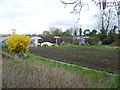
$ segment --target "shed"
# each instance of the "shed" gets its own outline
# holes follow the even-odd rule
[[[58,45],[58,39],[60,39],[60,37],[58,36],[54,36],[54,37],[56,40],[56,45]]]
[[[33,36],[32,38],[31,36],[32,42],[31,41],[30,46],[40,46],[42,38],[37,36]]]

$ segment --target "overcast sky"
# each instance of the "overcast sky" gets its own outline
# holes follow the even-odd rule
[[[67,6],[69,7],[64,8],[64,5],[59,1],[61,0],[0,0],[0,33],[3,34],[7,33],[11,33],[11,29],[16,29],[18,34],[26,34],[30,33],[31,34],[36,33],[40,34],[41,33],[45,30],[49,30],[50,27],[56,27],[60,28],[64,30],[71,27],[76,26],[80,26],[84,29],[90,28],[88,29],[94,29],[95,27],[95,22],[93,18],[93,16],[97,11],[98,13],[98,7],[95,7],[97,6],[91,4],[91,6],[89,7],[85,6],[82,11],[81,14],[81,19],[77,24],[76,22],[78,18],[78,16],[74,14],[71,14],[70,12],[72,9],[72,7]],[[89,0],[85,0],[87,1]]]

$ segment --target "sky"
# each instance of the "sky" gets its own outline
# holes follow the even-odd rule
[[[70,6],[65,7],[60,1],[61,0],[0,0],[0,34],[9,34],[13,31],[10,29],[15,29],[18,34],[33,34],[35,33],[40,34],[45,30],[49,30],[50,26],[51,27],[61,28],[63,31],[71,27],[78,26],[78,27],[82,27],[82,29],[88,29],[86,28],[92,29],[96,28],[95,25],[95,21],[93,17],[99,10],[97,6],[96,6],[91,3],[91,6],[87,7],[89,6],[85,5],[81,12],[80,20],[77,24],[76,22],[78,18],[78,15],[74,14],[71,14],[70,11],[72,11],[72,7]],[[88,0],[85,1],[88,2]]]

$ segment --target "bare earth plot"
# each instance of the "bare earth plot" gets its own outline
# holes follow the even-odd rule
[[[37,47],[39,48],[30,48],[30,52],[36,55],[51,59],[64,62],[68,63],[82,66],[97,70],[103,71],[111,73],[116,73],[120,72],[117,70],[119,69],[118,62],[118,51],[116,50],[110,50],[97,48],[91,47],[51,47],[41,48]]]

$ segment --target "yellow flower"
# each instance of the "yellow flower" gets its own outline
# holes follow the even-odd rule
[[[28,51],[28,44],[31,40],[28,36],[15,34],[13,34],[6,40],[6,44],[8,45],[8,50],[11,52],[19,52],[24,53],[22,52]]]

